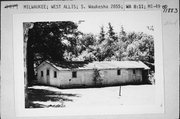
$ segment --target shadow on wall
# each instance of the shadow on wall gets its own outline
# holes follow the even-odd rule
[[[25,102],[29,104],[28,105],[26,108],[38,108],[53,107],[65,107],[64,102],[68,101],[72,101],[74,100],[70,97],[80,97],[76,94],[64,93],[52,91],[41,89],[29,89],[27,90],[28,98],[28,102]],[[34,103],[34,101],[43,102],[51,101],[52,102],[57,102],[60,104],[54,105],[48,104],[48,105],[36,103]]]

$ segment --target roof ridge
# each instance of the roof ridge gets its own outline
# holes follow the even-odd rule
[[[148,66],[141,61],[102,61],[86,62],[79,62],[75,61],[74,63],[74,61],[70,62],[66,62],[62,61],[60,64],[60,62],[56,62],[46,61],[48,63],[60,70],[61,69],[71,69],[75,68],[79,69],[77,68],[82,69],[93,69],[95,67],[99,69],[115,68],[138,68],[151,69]]]

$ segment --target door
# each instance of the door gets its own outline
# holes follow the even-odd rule
[[[126,83],[128,80],[129,75],[129,71],[127,69],[123,69],[121,72],[122,76],[122,80],[120,80],[124,83]]]
[[[142,70],[142,80],[144,83],[148,83],[148,70]]]
[[[47,68],[46,73],[47,85],[50,85],[50,70],[48,69]]]

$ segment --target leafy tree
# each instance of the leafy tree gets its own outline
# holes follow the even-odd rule
[[[83,44],[86,48],[90,46],[95,44],[95,39],[93,34],[84,34],[82,40],[81,39],[82,46]]]
[[[89,36],[84,34],[84,35],[80,41],[82,42],[80,44],[81,48],[81,52],[77,59],[79,60],[94,61],[115,60],[119,61],[124,60],[134,60],[138,61],[140,60],[147,64],[151,64],[154,63],[154,40],[152,36],[141,32],[135,33],[137,32],[126,32],[123,27],[122,25],[121,27],[121,31],[119,32],[119,36],[116,36],[112,25],[109,22],[108,27],[109,30],[105,33],[103,27],[101,27],[100,32],[98,36],[94,35]]]
[[[154,39],[152,35],[148,35],[143,33],[137,33],[133,32],[135,33],[129,33],[128,36],[128,40],[126,41],[127,47],[125,47],[126,51],[126,58],[124,59],[129,60],[140,60],[147,64],[151,64],[154,63]]]
[[[66,44],[63,42],[67,40],[69,35],[74,35],[74,34],[77,30],[77,26],[75,23],[68,21],[63,21],[61,22],[35,22],[32,29],[29,29],[28,33],[27,50],[27,74],[28,84],[31,85],[33,80],[34,78],[35,80],[34,73],[34,63],[37,64],[38,64],[43,61],[49,59],[47,60],[59,61],[63,61],[65,60],[63,56],[64,52],[66,48]]]
[[[95,68],[94,69],[93,80],[96,86],[97,85],[101,85],[101,83],[103,79],[102,79],[100,74],[100,70],[99,70]]]
[[[123,54],[125,52],[124,43],[124,41],[123,43],[120,39],[116,44],[116,50],[114,50],[115,53],[114,54],[117,61],[120,61],[124,59],[122,58],[126,56]]]

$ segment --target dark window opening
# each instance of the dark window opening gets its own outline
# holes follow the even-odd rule
[[[49,69],[47,69],[47,75],[49,75]]]
[[[134,68],[133,70],[133,74],[137,73],[136,72]]]
[[[121,75],[121,70],[119,68],[117,71],[117,75]]]
[[[57,73],[58,72],[54,71],[54,78],[57,78]]]
[[[72,73],[72,78],[76,78],[77,77],[77,73],[78,72],[74,71]]]
[[[41,71],[41,77],[43,77],[43,71]]]

